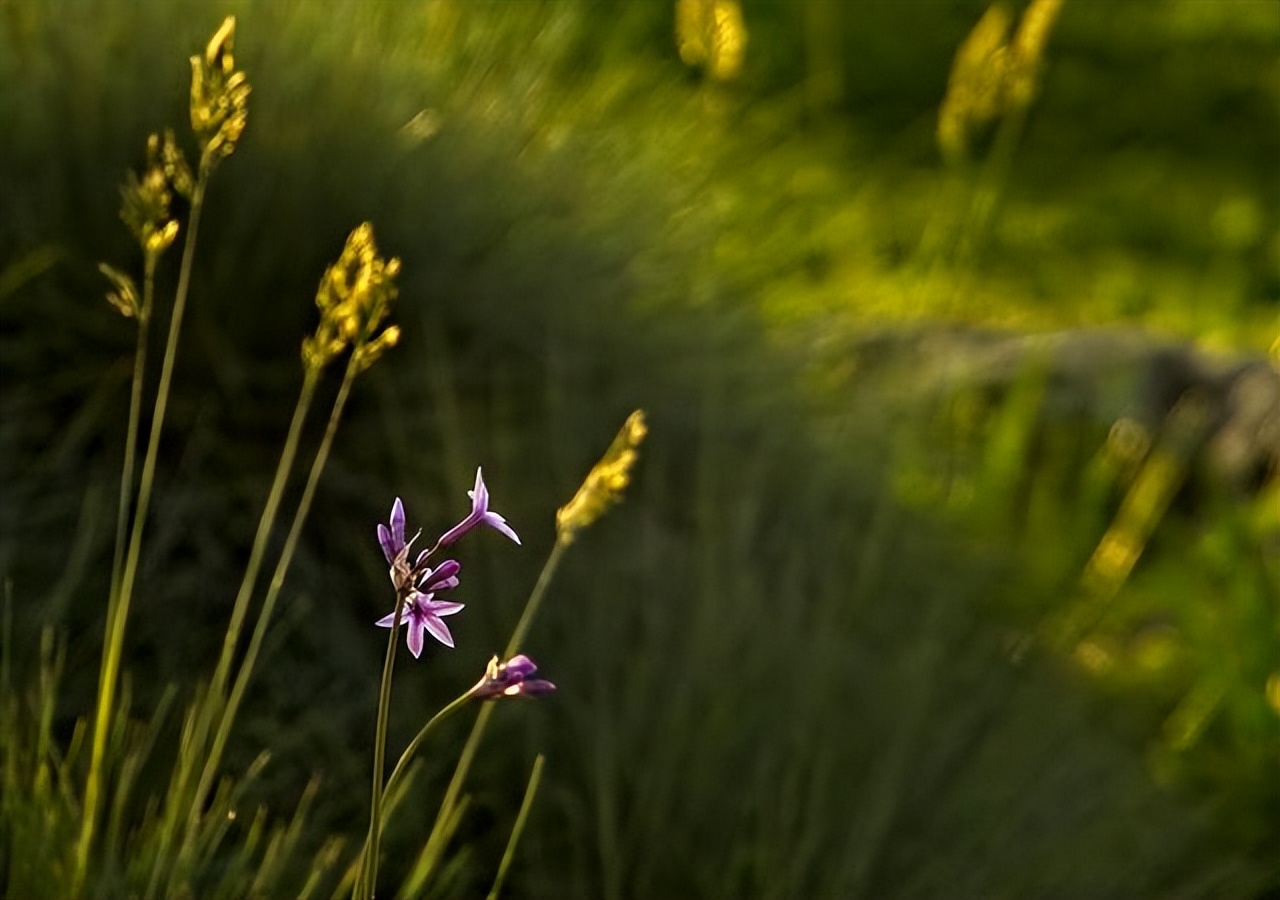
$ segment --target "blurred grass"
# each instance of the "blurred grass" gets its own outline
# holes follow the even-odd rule
[[[873,322],[936,316],[1029,327],[1131,322],[1225,346],[1265,349],[1276,333],[1278,233],[1274,59],[1280,28],[1265,3],[1170,3],[1069,5],[1051,47],[1048,77],[982,252],[963,270],[931,278],[921,234],[954,244],[969,186],[934,160],[933,119],[953,50],[983,6],[862,4],[844,11],[836,33],[846,64],[835,108],[808,107],[803,27],[789,3],[747,3],[748,67],[739,85],[701,85],[674,60],[667,4],[229,4],[6,3],[0,11],[0,271],[58,253],[59,263],[0,296],[0,568],[13,582],[19,635],[50,619],[71,633],[63,708],[85,709],[101,630],[108,528],[92,528],[115,480],[130,337],[104,305],[96,261],[128,259],[115,187],[151,129],[181,119],[187,72],[176,49],[195,47],[225,13],[240,17],[237,53],[255,86],[248,132],[207,212],[208,256],[199,260],[145,582],[130,635],[139,708],[210,664],[295,382],[317,276],[353,222],[371,218],[387,251],[403,257],[403,344],[363,389],[327,476],[235,758],[241,769],[266,745],[276,757],[261,787],[277,811],[291,808],[313,770],[326,777],[312,820],[317,833],[360,820],[385,581],[371,532],[393,495],[452,522],[478,462],[529,549],[468,547],[468,615],[456,619],[459,650],[406,668],[396,696],[400,743],[502,643],[552,536],[552,516],[630,408],[650,410],[652,433],[631,498],[573,550],[529,651],[562,689],[552,705],[500,712],[476,771],[472,847],[436,891],[449,896],[487,887],[535,748],[549,750],[545,782],[512,874],[513,892],[541,896],[1240,896],[1280,882],[1264,851],[1280,831],[1265,786],[1274,786],[1276,727],[1259,682],[1275,648],[1276,590],[1253,531],[1228,511],[1209,530],[1167,534],[1174,549],[1137,573],[1101,643],[1153,612],[1194,623],[1177,652],[1200,658],[1099,698],[1097,677],[1040,648],[1015,662],[1007,638],[1064,602],[1108,515],[1042,496],[1041,531],[1021,532],[995,474],[967,484],[989,506],[938,516],[932,458],[844,415],[835,337]],[[1198,758],[1159,739],[1160,723],[1196,684],[1229,666],[1230,714],[1217,718]],[[427,812],[388,838],[391,873],[429,821]],[[449,759],[429,757],[424,782],[440,787]],[[920,510],[900,488],[912,479],[927,488]],[[1109,668],[1117,683],[1142,668]]]

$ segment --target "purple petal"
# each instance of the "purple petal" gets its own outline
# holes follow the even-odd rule
[[[461,568],[460,563],[456,560],[448,559],[441,562],[433,571],[433,576],[442,579],[446,579],[455,576],[459,573]]]
[[[427,614],[437,616],[453,615],[465,608],[465,604],[457,602],[431,600],[427,604]]]
[[[392,542],[391,534],[386,525],[379,523],[377,526],[377,534],[380,545],[389,564],[393,563],[397,552]]]
[[[482,522],[498,531],[508,537],[519,545],[522,543],[516,533],[512,530],[503,517],[495,513],[490,512],[486,512],[483,517]]]
[[[518,654],[506,662],[504,668],[507,673],[511,673],[521,679],[536,672],[537,667],[530,658],[522,654]]]
[[[517,693],[529,696],[534,696],[553,693],[556,689],[555,685],[551,682],[539,679],[523,680],[517,687]]]
[[[408,649],[415,658],[419,658],[423,650],[424,642],[423,631],[423,627],[430,628],[429,619],[425,618],[415,620],[407,631],[406,637]]]
[[[422,624],[425,629],[431,633],[434,638],[447,647],[454,648],[454,641],[448,628],[443,621],[436,616],[428,614],[422,618]],[[421,633],[419,630],[419,644],[421,644]]]
[[[390,523],[392,535],[398,548],[404,545],[405,514],[403,505],[401,500],[398,496],[394,501],[390,518]]]
[[[467,494],[472,498],[473,504],[473,512],[480,512],[482,513],[488,509],[489,493],[487,488],[483,481],[481,467],[478,467],[474,488]]]
[[[393,626],[396,614],[393,613],[383,617],[374,624],[379,627],[391,627]],[[403,622],[407,613],[401,612],[401,622]]]

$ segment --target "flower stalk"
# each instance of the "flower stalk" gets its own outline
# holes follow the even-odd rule
[[[374,767],[369,827],[353,889],[353,900],[369,900],[375,893],[383,821],[382,798],[391,788],[426,735],[435,724],[470,699],[495,696],[507,688],[515,688],[516,693],[544,693],[555,689],[549,682],[525,679],[537,669],[526,657],[501,663],[495,658],[475,686],[427,722],[402,755],[390,778],[384,783],[385,739],[398,631],[401,623],[409,623],[407,645],[416,659],[422,652],[425,631],[446,646],[453,647],[453,637],[440,617],[461,611],[464,604],[433,600],[436,593],[457,588],[460,566],[454,559],[445,560],[433,567],[428,564],[436,551],[455,542],[480,525],[486,525],[519,544],[519,537],[502,516],[489,509],[489,493],[480,468],[473,489],[468,492],[472,502],[471,511],[458,523],[442,534],[431,548],[423,551],[410,563],[409,551],[421,532],[406,540],[405,507],[398,497],[393,504],[388,524],[378,524],[377,534],[397,596],[393,611],[375,624],[391,629],[380,689],[374,748]]]
[[[235,605],[208,702],[203,734],[217,721],[195,792],[190,799],[180,866],[190,863],[199,816],[214,785],[225,748],[296,550],[356,377],[375,363],[382,353],[397,342],[399,331],[394,325],[377,332],[397,295],[393,280],[399,271],[399,259],[382,260],[377,251],[371,225],[364,223],[352,232],[338,261],[326,271],[316,298],[322,316],[315,334],[303,341],[304,381],[293,420]],[[349,347],[351,351],[329,418],[243,658],[223,707],[222,695],[267,540],[273,527],[279,501],[295,456],[302,425],[325,366]],[[334,283],[340,276],[356,286],[343,291],[340,300],[335,296]],[[339,317],[347,323],[345,332],[336,324]]]
[[[126,625],[136,578],[177,351],[189,290],[199,226],[209,180],[219,161],[232,154],[247,122],[248,76],[235,69],[232,47],[236,20],[226,18],[201,56],[192,57],[193,79],[190,113],[202,155],[194,178],[172,134],[152,135],[148,143],[149,166],[141,179],[131,176],[124,185],[122,217],[141,245],[146,259],[143,302],[135,312],[142,324],[151,319],[150,298],[156,262],[178,235],[178,222],[168,219],[171,187],[190,201],[188,224],[145,458],[124,561],[119,566],[122,528],[118,531],[116,557],[118,571],[113,575],[88,777],[71,893],[80,894],[88,869],[105,775],[103,769],[110,721],[114,712]],[[133,465],[127,437],[118,526],[126,520]],[[142,357],[135,360],[134,394],[140,396]],[[122,291],[111,302],[128,315],[119,301]]]
[[[581,530],[593,524],[613,505],[621,500],[622,493],[629,483],[632,469],[638,458],[638,449],[648,431],[643,410],[636,410],[628,418],[600,460],[592,468],[571,500],[556,512],[557,537],[502,655],[509,659],[519,652],[565,552]],[[437,865],[458,823],[456,811],[462,789],[494,708],[486,704],[479,712],[459,758],[434,822],[414,878],[417,885],[429,878]]]
[[[544,755],[540,754],[536,758],[527,785],[525,794],[491,890],[487,896],[487,900],[497,900],[514,856],[515,849],[521,837],[540,784],[545,761]]]
[[[363,859],[354,895],[355,900],[371,900],[375,892],[380,846],[385,748],[391,684],[397,647],[398,634],[402,617],[393,613],[393,619],[389,635],[379,696],[379,701],[375,733],[373,779],[372,783],[370,820]],[[395,611],[401,610],[408,597],[407,590],[397,590]]]

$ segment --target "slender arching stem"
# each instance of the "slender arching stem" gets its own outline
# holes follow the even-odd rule
[[[196,821],[217,775],[223,753],[255,664],[312,504],[319,481],[327,462],[357,371],[353,358],[346,370],[310,471],[248,645],[214,735],[197,788],[189,808],[185,842],[189,850],[194,839]],[[318,373],[308,369],[298,407],[309,404],[318,379]],[[291,428],[290,437],[295,437]]]
[[[110,584],[113,590],[118,583],[123,565],[128,529],[128,514],[132,498],[139,426],[151,317],[154,304],[154,283],[159,254],[148,251],[144,256],[143,300],[138,316],[138,331],[132,380],[124,457],[122,468],[117,517],[117,524]]]
[[[120,580],[109,601],[106,636],[99,682],[89,773],[87,778],[80,836],[77,845],[72,895],[82,894],[91,853],[104,776],[103,767],[109,730],[113,715],[127,619],[140,558],[144,528],[152,493],[160,438],[166,413],[180,334],[189,290],[200,219],[213,160],[206,154],[202,160],[193,190],[186,237],[147,448],[140,479],[137,505],[134,513],[127,553]]]
[[[424,855],[424,867],[429,873],[439,859],[451,835],[449,824],[454,821],[453,814],[466,779],[493,710],[492,704],[486,704],[477,716],[457,763],[428,838]],[[570,541],[559,535],[547,559],[503,654],[503,659],[508,659],[519,651],[535,616],[545,596],[551,580]]]

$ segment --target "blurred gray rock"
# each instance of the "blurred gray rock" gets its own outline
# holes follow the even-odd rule
[[[986,406],[998,408],[1021,385],[1031,385],[1039,392],[1038,407],[1041,424],[1083,428],[1104,435],[1117,423],[1136,424],[1148,435],[1175,439],[1197,473],[1236,492],[1253,494],[1280,471],[1280,371],[1261,354],[1219,354],[1134,329],[1081,329],[1029,335],[941,324],[880,331],[859,336],[850,348],[856,406],[864,413],[900,422],[943,407],[960,396],[979,397]],[[1196,414],[1171,417],[1176,408],[1185,413],[1192,405]],[[1170,435],[1171,421],[1178,423],[1181,433]]]

